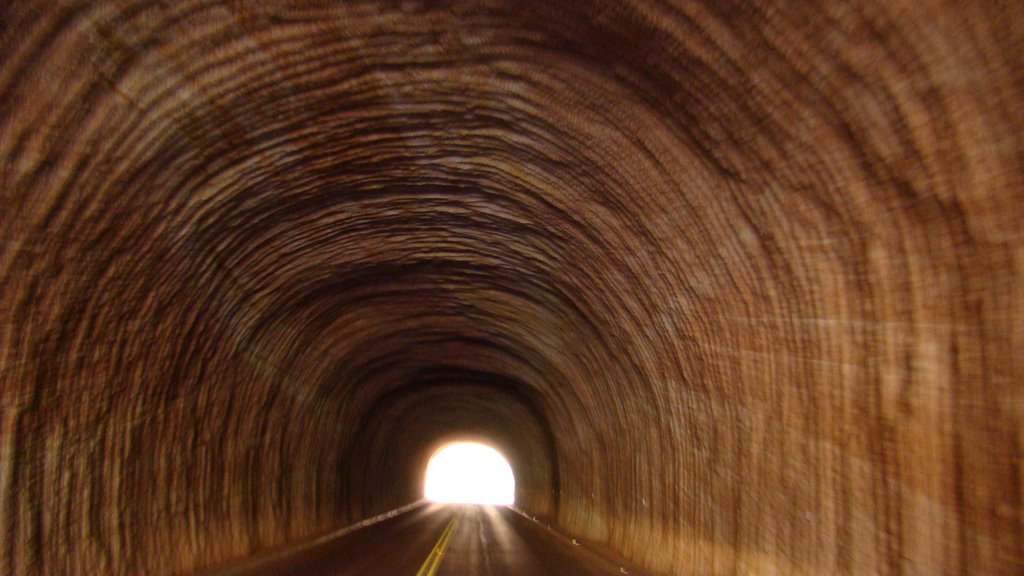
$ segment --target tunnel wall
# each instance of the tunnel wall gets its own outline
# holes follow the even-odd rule
[[[468,431],[502,442],[528,480],[521,501],[569,535],[608,548],[660,574],[1014,574],[1024,556],[1022,501],[1024,191],[1024,17],[1015,2],[705,2],[699,1],[387,2],[14,2],[0,6],[0,511],[1,572],[12,574],[180,574],[334,529],[416,494],[417,468],[388,461],[384,450],[422,460],[429,441]]]

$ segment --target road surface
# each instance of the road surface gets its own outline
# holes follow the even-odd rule
[[[352,576],[359,575],[394,576],[622,576],[622,569],[510,509],[491,506],[423,504],[381,521],[288,552],[276,554],[225,570],[210,573],[219,576]]]

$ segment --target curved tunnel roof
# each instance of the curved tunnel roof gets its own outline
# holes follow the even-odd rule
[[[418,499],[423,465],[439,443],[458,434],[484,438],[505,452],[517,473],[517,504],[575,537],[604,546],[655,573],[848,573],[1010,573],[1021,559],[1022,363],[1023,17],[1013,3],[692,1],[156,2],[119,0],[93,3],[9,2],[0,7],[0,395],[1,573],[19,574],[181,574],[330,530]]]

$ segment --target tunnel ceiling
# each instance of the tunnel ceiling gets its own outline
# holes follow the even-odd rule
[[[52,2],[15,0],[0,7],[0,515],[1,573],[12,574],[184,574],[326,532],[417,499],[423,464],[439,441],[460,435],[489,439],[517,468],[519,505],[567,533],[660,574],[1011,574],[1024,556],[1022,501],[1024,191],[1024,16],[1015,2],[540,1],[536,2]]]

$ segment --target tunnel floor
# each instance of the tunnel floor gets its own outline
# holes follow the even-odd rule
[[[441,504],[423,503],[362,527],[282,551],[238,565],[211,572],[207,576],[341,576],[366,574],[424,576],[601,576],[639,573],[632,566],[628,569],[613,563],[586,548],[509,508],[484,505]]]

